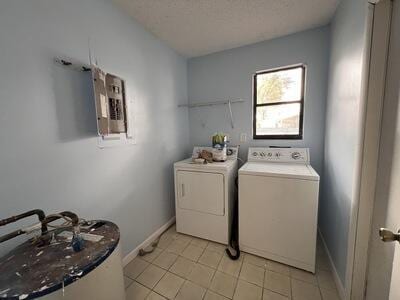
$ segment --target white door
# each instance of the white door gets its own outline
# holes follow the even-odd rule
[[[224,175],[217,173],[198,172],[188,171],[177,171],[177,186],[178,208],[183,209],[192,210],[221,216],[224,215],[224,206],[225,194]]]
[[[378,233],[379,227],[386,227],[395,234],[400,228],[400,0],[393,0],[393,7],[388,62],[384,106],[381,137],[380,154],[378,166],[378,173],[371,241],[368,276],[366,299],[389,299],[391,300],[400,299],[400,244],[396,241],[385,243],[379,240]],[[385,238],[389,240],[388,233]]]
[[[388,197],[389,201],[387,211],[387,220],[386,225],[392,230],[396,231],[400,229],[400,142],[400,57],[400,0],[395,0],[393,3],[393,14],[392,19],[390,44],[386,94],[386,99],[389,101],[394,100],[397,104],[397,123],[392,125],[395,127],[393,143],[393,151],[390,184],[388,191]],[[400,299],[400,244],[397,242],[390,244],[390,246],[394,247],[394,252],[389,299],[391,300]]]

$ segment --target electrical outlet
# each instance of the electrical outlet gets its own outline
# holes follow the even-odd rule
[[[241,132],[240,137],[239,139],[241,143],[245,143],[247,140],[247,134],[246,133],[242,133]]]

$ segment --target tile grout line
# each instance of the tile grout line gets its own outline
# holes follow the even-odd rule
[[[264,279],[263,286],[263,294],[265,289],[266,290],[267,290],[285,297],[291,299],[293,299],[292,286],[291,267],[287,265],[284,265],[290,268],[289,269],[289,275],[288,275],[284,273],[269,269],[268,268],[268,267],[265,267],[265,277],[267,274],[267,272],[269,272],[280,275],[281,276],[288,277],[289,281],[289,295],[282,294],[281,292],[276,291],[269,288],[265,287],[265,281]],[[267,264],[265,265],[267,266]]]
[[[223,251],[220,260],[219,258],[218,264],[214,272],[213,278],[211,278],[211,281],[210,286],[211,286],[212,283],[214,279],[216,274],[217,274],[219,265],[221,264],[223,257],[224,259],[225,251]],[[221,296],[225,297],[225,295],[221,295],[221,294],[212,290],[211,291],[214,293]],[[220,254],[221,254],[216,251],[210,250],[211,249],[207,250],[213,252]],[[232,300],[235,293],[235,292],[234,290],[232,297]],[[221,271],[220,273],[227,274],[225,273]],[[207,289],[207,291],[210,290],[210,287]],[[237,286],[237,281],[235,277],[236,283]],[[227,244],[226,246],[228,246]],[[228,273],[227,275],[229,275]],[[232,277],[234,277],[233,275]],[[227,296],[226,298],[228,298]],[[235,287],[236,289],[236,286]]]
[[[132,281],[128,284],[129,285],[123,288],[126,290],[130,287],[128,286],[131,286],[134,281],[134,280],[130,278],[127,276],[125,277],[127,277]]]
[[[264,293],[265,287],[264,289],[266,274],[266,268],[263,268],[264,273],[262,283],[262,297],[261,299],[265,298],[264,297]]]
[[[199,260],[197,263],[202,265],[203,266],[209,267],[213,269],[215,268],[209,265],[207,265],[203,263],[202,264]],[[219,264],[222,259],[223,255],[222,255],[218,262],[217,268]],[[216,252],[215,252],[213,253],[218,253]],[[216,267],[215,270],[217,270]]]
[[[165,297],[159,293],[153,290],[150,291],[153,292],[162,297],[166,299],[169,299]],[[149,297],[151,293],[150,294],[144,299],[148,299],[148,297]]]
[[[239,283],[239,276],[236,281],[236,286],[235,284],[234,292],[232,298],[232,300],[235,296],[237,289],[237,287]],[[240,273],[239,274],[240,276]]]
[[[210,286],[206,289],[206,293],[205,293],[203,298],[202,298],[203,300],[205,296],[208,290],[209,292],[210,288],[210,287],[212,283],[214,278],[217,271],[218,270],[214,270],[214,273],[210,281]]]
[[[136,279],[137,278],[148,268],[148,267],[152,264],[148,262],[143,260],[144,259],[138,258],[140,259],[149,264],[147,265],[149,266],[147,266],[140,272],[139,273],[136,277],[136,278],[135,278],[131,278],[129,275],[125,275],[124,273],[124,275],[131,279],[131,280],[136,281]]]
[[[186,284],[184,283],[188,280],[185,279],[181,286],[179,288],[176,294],[173,299],[177,299],[176,298],[184,285]],[[181,276],[180,278],[182,278]]]
[[[204,265],[198,262],[201,257],[204,253],[209,243],[208,242],[206,246],[203,250],[196,263],[201,264],[199,265]],[[201,299],[203,300],[204,299],[206,294],[209,289],[209,287],[207,287],[205,292]],[[214,271],[214,273],[210,281],[210,286],[211,284],[213,279],[216,273],[216,271]]]
[[[237,283],[234,291],[233,298],[231,299],[233,299],[236,293],[239,282],[240,276],[241,271],[243,266],[244,260],[244,255],[242,251],[242,260],[240,268],[237,279]],[[239,258],[240,260],[240,257]]]
[[[153,288],[150,288],[141,283],[136,280],[133,280],[137,283],[145,287],[150,290],[150,292],[154,290],[154,289],[161,280],[168,272],[167,270],[166,272],[155,284]],[[153,264],[150,263],[148,267]],[[137,277],[138,278],[140,275]],[[155,266],[154,264],[153,266]],[[163,268],[162,270],[164,270]]]
[[[183,283],[178,292],[174,298],[175,300],[177,296],[184,285],[186,281],[190,282],[194,284],[196,284],[188,279],[185,279],[184,283]],[[196,262],[195,260],[196,265],[198,262],[198,260],[204,252],[205,251],[205,247],[202,252],[197,260]],[[185,248],[186,250],[188,246],[189,248],[189,245],[191,245],[192,240],[191,240],[186,248]],[[207,291],[207,288],[206,291],[203,296],[202,299],[204,298]],[[188,276],[189,277],[190,275],[193,271],[193,269]],[[178,255],[179,258],[179,256],[183,257],[184,256]],[[184,250],[181,252],[183,253]],[[189,259],[188,259],[188,260],[192,261]],[[195,246],[194,244],[193,246]],[[197,245],[196,247],[198,247]],[[201,248],[200,246],[199,248]]]

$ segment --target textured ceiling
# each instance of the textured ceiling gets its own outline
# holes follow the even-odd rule
[[[339,0],[113,0],[118,4],[147,29],[180,53],[188,57],[194,57],[274,38],[327,24],[333,15]]]

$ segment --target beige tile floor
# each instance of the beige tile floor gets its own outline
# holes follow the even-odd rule
[[[137,257],[125,267],[124,272],[127,300],[155,299],[204,300],[223,300],[230,299],[239,300],[243,299],[248,300],[256,299],[261,300],[283,300],[287,299],[300,300],[339,300],[329,265],[327,256],[319,241],[317,249],[317,271],[315,275],[298,269],[242,252],[241,258],[237,261],[230,260],[225,253],[225,246],[212,242],[177,233],[174,225],[162,235],[158,246],[153,253],[142,257]]]

